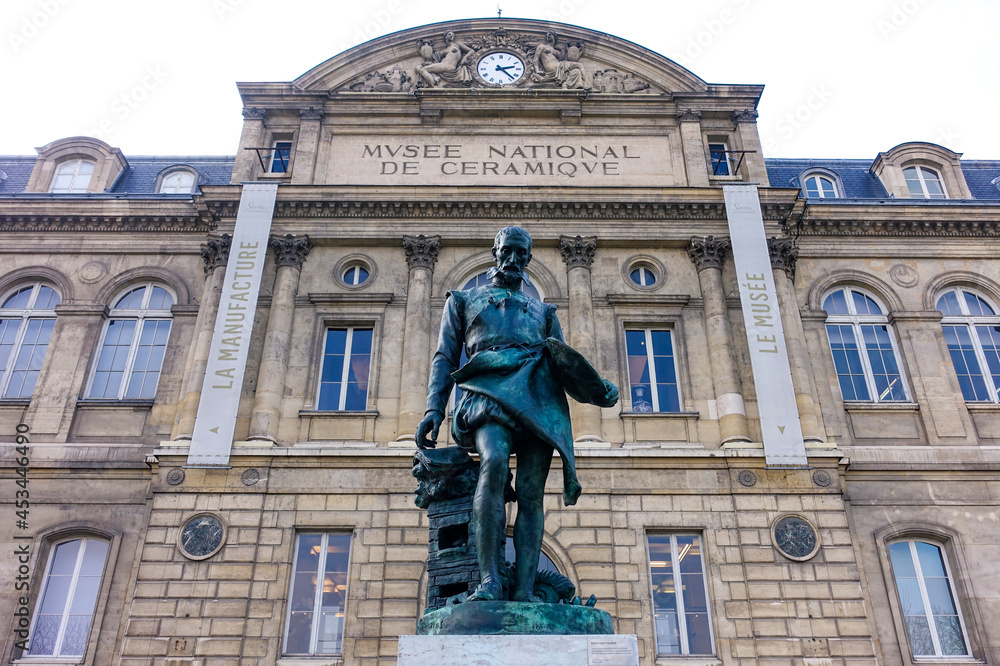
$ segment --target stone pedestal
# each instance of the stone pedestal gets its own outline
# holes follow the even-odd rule
[[[436,635],[432,636],[399,636],[398,666],[424,666],[431,664],[438,666],[507,666],[514,664],[523,666],[639,666],[636,635],[525,635],[503,636],[465,635]]]

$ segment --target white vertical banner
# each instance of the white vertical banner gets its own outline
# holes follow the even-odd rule
[[[245,183],[243,187],[216,321],[187,463],[200,466],[227,466],[229,461],[262,274],[266,255],[278,183]]]
[[[767,465],[790,466],[804,466],[808,464],[795,395],[764,228],[758,193],[756,185],[724,185],[723,189],[736,272],[757,397],[766,461]]]

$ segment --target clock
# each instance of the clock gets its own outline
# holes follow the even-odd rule
[[[485,83],[500,86],[511,86],[521,80],[525,72],[525,65],[523,60],[518,56],[507,51],[493,51],[481,57],[477,63],[476,70],[477,74]]]
[[[772,534],[773,542],[777,548],[786,558],[798,561],[804,561],[812,558],[817,552],[820,546],[817,532],[813,525],[799,515],[786,515],[777,520],[772,527]]]
[[[181,552],[188,558],[194,560],[202,560],[210,557],[220,550],[225,540],[225,527],[220,518],[214,514],[202,513],[189,518],[180,530],[179,545]]]

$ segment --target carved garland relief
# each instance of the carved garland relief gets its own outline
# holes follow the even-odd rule
[[[420,59],[420,64],[412,65],[415,59],[394,64],[386,69],[371,72],[343,88],[346,92],[399,92],[408,93],[420,88],[463,88],[486,87],[491,88],[588,90],[592,92],[625,94],[642,93],[650,90],[650,84],[629,73],[610,68],[590,71],[580,62],[585,46],[582,40],[562,40],[550,30],[540,42],[537,36],[505,31],[502,27],[492,32],[458,36],[450,29],[438,40],[420,39],[415,46],[415,57]],[[516,77],[508,74],[508,84],[491,82],[482,77],[477,67],[483,58],[500,54],[523,65],[523,75],[518,69]]]

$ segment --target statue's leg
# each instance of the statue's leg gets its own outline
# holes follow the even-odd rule
[[[501,560],[500,547],[505,537],[505,511],[504,492],[509,470],[509,463],[512,446],[512,437],[507,427],[494,423],[487,423],[476,432],[476,445],[480,458],[480,474],[473,506],[473,519],[476,531],[477,556],[481,583],[468,600],[473,601],[484,600],[488,601],[499,600],[502,594],[502,586],[499,568]]]
[[[517,448],[517,461],[516,490],[518,508],[514,531],[514,543],[516,555],[514,584],[511,595],[512,601],[540,601],[534,594],[534,585],[540,554],[544,525],[544,509],[543,504],[544,488],[553,456],[553,448],[540,442],[528,442]]]

